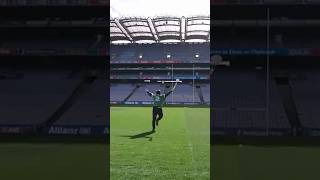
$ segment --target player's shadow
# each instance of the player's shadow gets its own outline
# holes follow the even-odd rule
[[[129,136],[131,135],[127,136],[129,135],[126,136],[121,136],[124,137],[129,137],[131,139],[145,138],[149,138],[149,141],[152,141],[152,137],[148,137],[148,135],[150,135],[156,132],[154,131],[149,131],[141,133],[134,135]]]

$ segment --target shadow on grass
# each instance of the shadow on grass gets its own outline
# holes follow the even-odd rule
[[[150,135],[156,132],[154,131],[149,131],[141,133],[134,135],[129,136],[131,135],[128,136],[120,136],[123,137],[129,137],[131,139],[145,138],[149,138],[149,141],[152,141],[152,137],[148,137],[148,135]]]

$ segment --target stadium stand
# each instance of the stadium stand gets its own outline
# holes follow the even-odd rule
[[[111,93],[111,103],[125,103],[129,104],[150,103],[151,99],[146,94],[144,89],[146,88],[152,91],[159,89],[166,91],[165,86],[153,83],[157,80],[166,80],[179,79],[183,80],[183,84],[179,84],[174,93],[167,98],[167,103],[182,104],[186,103],[207,104],[210,102],[209,97],[209,91],[207,87],[202,92],[201,85],[208,87],[209,79],[210,48],[209,37],[209,27],[210,23],[208,17],[195,17],[183,18],[161,17],[151,18],[151,21],[158,22],[154,24],[148,24],[145,18],[134,18],[127,17],[118,19],[111,19],[110,24],[111,42],[110,51],[111,69],[110,76],[112,80]],[[185,33],[187,34],[184,40],[182,37],[183,33],[181,29],[172,28],[170,23],[164,23],[172,20],[172,22],[181,21],[190,21]],[[142,24],[151,28],[154,26],[158,31],[155,32],[144,32],[149,31],[136,24]],[[168,34],[156,24],[160,24],[168,29],[172,29],[172,34]],[[126,34],[118,30],[122,27],[126,28]],[[142,83],[147,79],[152,80],[152,83]],[[161,40],[176,40],[173,42],[164,42]],[[127,40],[127,43],[117,43],[122,40]],[[134,26],[138,32],[131,31]],[[141,42],[145,40],[151,40],[154,42]],[[127,90],[120,90],[123,86]],[[187,42],[192,39],[196,42]],[[152,36],[145,37],[147,33]],[[206,27],[199,28],[201,25]],[[126,97],[120,94],[126,94]]]
[[[206,103],[210,103],[210,84],[204,84],[199,87],[201,88],[204,99],[204,100]]]
[[[258,72],[233,69],[225,70],[219,70],[214,78],[213,88],[211,91],[213,110],[214,108],[214,127],[219,128],[259,128],[261,129],[266,128],[266,102],[265,98],[266,88],[266,84],[265,79],[259,78],[259,73],[261,78],[261,72]],[[269,116],[270,120],[269,125],[270,128],[290,128],[290,125],[283,108],[274,82],[270,83],[270,107]]]
[[[102,125],[106,125],[106,108],[107,106],[105,97],[101,97],[101,94],[106,94],[107,86],[105,81],[101,79],[96,79],[89,88],[74,104],[67,112],[63,114],[60,119],[53,124],[56,125],[86,125],[91,126]]]
[[[117,72],[112,72],[111,75],[113,78],[114,79],[170,79],[172,78],[171,75],[167,75],[172,71],[168,70],[163,72],[160,71],[156,72],[157,71],[150,72],[146,72],[142,70],[141,72],[121,72],[123,73]],[[189,73],[183,72],[176,72],[175,74],[174,72],[174,77],[180,79],[193,79],[194,75]],[[208,74],[207,72],[203,72],[197,73],[196,71],[196,79],[208,79]]]
[[[16,133],[20,134],[29,133],[43,135],[55,135],[59,134],[72,135],[92,135],[105,136],[108,132],[106,104],[106,98],[100,94],[108,95],[105,70],[107,53],[106,40],[110,35],[106,35],[106,15],[107,1],[103,0],[68,1],[40,1],[26,0],[20,1],[0,0],[0,14],[1,18],[0,27],[0,109],[0,133]],[[57,124],[62,125],[56,130],[50,131],[51,127]],[[88,129],[85,133],[79,130],[78,125]],[[103,74],[104,82],[97,77],[99,73]],[[77,129],[77,134],[70,132],[68,128]],[[100,125],[92,130],[91,125]],[[99,99],[94,99],[99,94]],[[96,78],[101,80],[92,80]]]
[[[319,71],[314,70],[308,71],[307,71],[295,70],[301,73],[299,74],[303,74],[303,79],[292,79],[290,82],[296,103],[299,115],[299,117],[302,123],[302,126],[308,128],[320,128],[320,123],[318,119],[320,115],[319,108],[319,104],[320,100],[319,98],[320,86],[318,82],[319,82],[320,75]]]
[[[152,92],[154,92],[159,89],[162,90],[163,90],[163,86],[162,88],[159,84],[151,84],[149,85],[144,86],[137,88],[137,89],[130,97],[128,100],[130,102],[150,102],[153,100],[148,96],[147,95],[145,91],[145,89],[147,89]]]
[[[195,44],[189,43],[184,44],[178,43],[180,44],[156,44],[134,45],[112,45],[110,49],[111,55],[111,62],[129,62],[127,63],[138,61],[158,61],[171,60],[184,62],[189,63],[194,61],[197,62],[208,63],[210,59],[210,52],[208,51],[209,47],[209,43],[193,43]],[[166,58],[168,54],[170,54],[170,58]],[[199,57],[195,57],[198,53]]]
[[[11,48],[22,48],[26,47],[35,49],[39,49],[43,48],[43,44],[46,44],[45,48],[51,49],[70,48],[88,48],[92,46],[96,40],[93,38],[85,38],[81,39],[75,38],[67,38],[69,39],[63,38],[51,38],[53,39],[43,37],[43,39],[32,39],[34,38],[27,39],[21,40],[23,39],[15,40],[11,40],[7,42],[2,42],[2,47]]]
[[[125,98],[127,98],[130,93],[134,88],[132,85],[126,84],[111,84],[110,87],[110,101],[113,102],[113,101],[117,102],[121,102],[125,100]]]
[[[212,86],[211,90],[212,120],[212,131],[220,135],[237,136],[245,135],[260,136],[272,135],[283,136],[294,135],[292,136],[307,135],[318,136],[319,132],[318,112],[319,80],[318,70],[319,66],[318,58],[319,54],[319,14],[315,13],[320,8],[311,1],[298,1],[294,0],[274,1],[254,1],[240,0],[223,1],[217,0],[210,3],[216,5],[214,9],[213,32],[215,36],[215,42],[211,43],[212,55],[218,55],[230,63],[229,67],[214,66],[215,70],[211,78]],[[269,57],[266,50],[269,46]],[[296,4],[304,4],[303,7]],[[299,11],[304,13],[295,13]],[[231,11],[234,13],[226,13]]]
[[[152,102],[152,99],[146,94],[145,89],[152,91],[150,92],[154,92],[159,89],[164,93],[168,91],[168,88],[164,87],[163,85],[155,84],[149,84],[145,85],[137,84],[111,84],[111,102],[123,102],[128,95],[132,92],[131,96],[124,102],[129,102],[129,104],[135,102]],[[167,99],[168,104],[175,103],[200,103],[200,97],[198,93],[197,92],[196,87],[194,87],[194,98],[193,95],[193,89],[192,84],[179,84],[173,94],[168,96]],[[206,97],[205,99],[205,103],[210,103],[209,95],[209,85],[201,85],[201,87],[204,87],[205,91],[202,91],[204,97]],[[137,85],[139,87],[134,91],[132,90],[134,90]]]
[[[25,124],[32,125],[46,121],[71,93],[78,84],[80,79],[67,78],[70,72],[66,71],[33,70],[25,70],[23,71],[18,71],[20,75],[16,78],[5,78],[0,80],[0,107],[1,115],[0,124],[14,125],[17,124]]]

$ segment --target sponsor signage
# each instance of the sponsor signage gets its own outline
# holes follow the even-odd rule
[[[217,48],[212,50],[212,55],[256,55],[256,56],[269,54],[271,56],[320,56],[320,48],[270,48],[269,51],[265,48]]]
[[[98,136],[110,134],[109,133],[109,128],[110,127],[101,125],[102,126],[78,126],[74,125],[76,126],[54,126],[46,127],[43,132],[44,134],[53,135],[89,135],[87,136],[94,135],[100,135]],[[33,132],[35,130],[33,125],[0,125],[0,134],[21,134]]]
[[[266,129],[252,128],[240,128],[242,129],[234,128],[215,128],[212,130],[212,134],[215,135],[222,135],[241,136],[268,136],[266,135],[273,136],[280,136],[291,135],[292,133],[291,129],[286,129],[278,128],[280,129],[274,128],[272,128],[268,130],[268,135]]]
[[[109,133],[109,128],[106,126],[51,126],[47,128],[45,132],[50,135],[50,134],[53,135],[105,135]]]

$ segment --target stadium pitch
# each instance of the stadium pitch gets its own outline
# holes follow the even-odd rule
[[[75,179],[79,180],[100,179],[106,179],[107,175],[107,164],[108,160],[107,151],[107,145],[99,143],[42,143],[13,142],[11,143],[0,143],[0,157],[1,161],[0,166],[1,171],[0,176],[0,180],[19,180],[23,179],[42,180],[68,180]]]
[[[111,111],[110,128],[111,132],[110,141],[110,176],[112,180],[140,180],[147,179],[166,180],[170,179],[181,180],[189,179],[206,180],[210,178],[210,108],[168,107],[163,107],[164,117],[159,123],[155,133],[151,132],[152,128],[151,124],[152,112],[152,107],[126,107],[111,107]]]
[[[292,180],[315,179],[319,179],[319,168],[318,164],[320,160],[320,146],[264,146],[240,145],[214,145],[212,148],[212,165],[213,171],[212,178],[218,180],[279,180]]]

